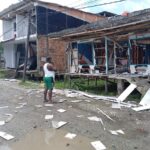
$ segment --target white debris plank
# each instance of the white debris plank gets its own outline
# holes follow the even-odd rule
[[[67,100],[65,99],[61,99],[57,102],[62,103]]]
[[[77,135],[73,133],[67,133],[65,136],[65,138],[72,139],[74,139]]]
[[[105,113],[103,113],[105,112],[100,109],[98,107],[97,110],[103,114],[105,116],[112,121],[116,122],[114,121],[116,120],[114,120],[109,116]]]
[[[112,103],[112,108],[117,109],[121,109],[121,107],[120,103]]]
[[[9,107],[8,106],[1,106],[0,109],[4,109]]]
[[[1,126],[5,125],[5,121],[0,121],[0,126]]]
[[[116,132],[121,134],[125,134],[123,130],[119,129],[120,130],[116,130]]]
[[[9,117],[4,121],[7,123],[11,121],[14,117],[12,114],[4,114]]]
[[[48,120],[53,119],[53,115],[45,115],[45,120]]]
[[[66,110],[62,109],[58,109],[57,111],[61,113],[66,112]]]
[[[138,85],[136,85],[132,83],[123,91],[123,93],[117,98],[118,99],[116,100],[121,102],[125,100],[137,86]]]
[[[110,133],[114,135],[118,135],[119,134],[115,131],[111,130],[109,130]]]
[[[101,118],[99,118],[96,116],[91,116],[93,117],[89,117],[87,118],[91,121],[101,122]]]
[[[91,144],[95,149],[96,150],[105,150],[106,148],[104,144],[100,141],[93,141],[95,142],[91,142]]]
[[[35,107],[40,108],[44,107],[41,105],[35,105]]]
[[[150,87],[142,99],[139,104],[144,106],[145,105],[150,105]]]
[[[150,109],[150,105],[146,106],[142,106],[131,108],[135,111],[139,111],[146,110]]]
[[[81,100],[73,100],[70,102],[74,103],[78,103],[83,101]]]
[[[6,140],[10,140],[14,138],[15,137],[11,135],[6,133],[7,132],[1,132],[0,130],[0,137],[4,138]]]
[[[63,126],[67,124],[67,122],[63,121],[52,121],[52,124],[53,128],[58,129]]]
[[[52,104],[46,104],[43,106],[48,107],[52,107],[54,105]]]

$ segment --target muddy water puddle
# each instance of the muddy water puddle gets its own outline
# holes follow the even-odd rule
[[[0,146],[0,150],[93,150],[93,148],[90,143],[91,142],[93,142],[90,139],[77,135],[73,140],[65,138],[65,136],[67,133],[67,132],[62,130],[50,129],[44,130],[40,129],[42,130],[35,130],[31,133],[27,135],[24,139],[11,145],[12,146]]]

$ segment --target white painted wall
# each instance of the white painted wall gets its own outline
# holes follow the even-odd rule
[[[28,19],[23,16],[19,15],[16,15],[16,36],[17,38],[27,36],[27,29],[28,23]]]
[[[13,26],[14,20],[10,20],[12,21],[3,21],[3,31],[2,35],[3,33],[3,39],[2,37],[3,41],[4,41],[14,38],[14,27]]]
[[[3,45],[4,47],[4,56],[6,63],[5,67],[8,68],[8,67],[11,68],[15,68],[15,62],[16,64],[15,59],[15,51],[14,44],[12,43],[7,43]]]

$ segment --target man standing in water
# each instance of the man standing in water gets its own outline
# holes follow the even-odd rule
[[[44,76],[43,80],[44,80],[45,87],[44,94],[44,102],[47,102],[52,103],[52,92],[54,84],[55,72],[56,69],[54,67],[52,61],[51,63],[51,58],[49,57],[47,57],[46,62],[43,67]],[[48,94],[48,101],[47,98],[47,92]]]

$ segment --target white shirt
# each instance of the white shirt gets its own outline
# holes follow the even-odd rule
[[[45,73],[45,77],[53,77],[54,80],[55,78],[55,72],[53,71],[49,71],[48,68],[47,68],[49,63],[45,63],[43,67],[44,73]]]

